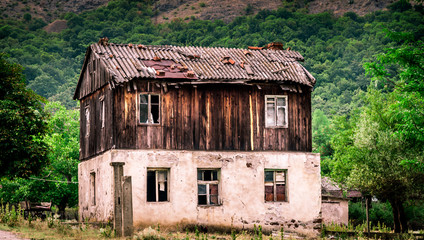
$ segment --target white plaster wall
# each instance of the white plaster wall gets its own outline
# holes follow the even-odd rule
[[[154,224],[169,225],[200,224],[227,227],[253,227],[254,224],[261,225],[265,228],[305,228],[312,228],[314,219],[320,217],[321,199],[320,159],[319,154],[291,152],[231,152],[156,150],[111,150],[103,155],[79,164],[80,184],[80,214],[92,216],[91,210],[101,211],[98,221],[110,217],[110,213],[113,209],[111,192],[112,178],[112,167],[108,165],[110,161],[125,162],[124,169],[124,175],[132,177],[134,225],[149,225]],[[197,206],[197,168],[220,168],[220,198],[223,205],[217,206]],[[169,202],[146,202],[146,190],[147,168],[170,168],[169,185]],[[287,202],[264,202],[264,169],[287,169]],[[100,196],[103,203],[95,208],[85,208],[89,183],[89,171],[93,168],[97,169],[102,177],[102,182],[99,190],[106,193]]]
[[[113,219],[113,194],[112,190],[113,176],[113,170],[110,165],[111,159],[111,153],[109,150],[108,152],[84,162],[79,163],[78,168],[79,194],[79,213],[81,220],[100,221],[108,221]],[[96,204],[92,205],[90,193],[90,173],[95,171],[96,177]]]
[[[340,224],[348,225],[348,200],[338,199],[331,199],[322,202],[322,214],[323,222],[327,224],[335,223]]]

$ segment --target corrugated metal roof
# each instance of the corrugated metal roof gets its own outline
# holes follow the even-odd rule
[[[178,66],[182,69],[181,72],[193,71],[195,75],[194,79],[187,77],[188,80],[194,82],[199,81],[203,82],[226,81],[230,82],[235,80],[239,81],[254,82],[266,81],[287,82],[299,83],[311,87],[315,84],[315,78],[298,62],[304,59],[298,52],[289,50],[276,50],[266,49],[258,50],[215,47],[192,47],[170,46],[147,46],[132,44],[101,44],[97,43],[90,46],[92,53],[95,54],[95,58],[101,59],[114,77],[114,81],[119,84],[137,78],[158,78],[157,73],[155,68],[146,66],[145,61],[153,61],[170,60],[176,63],[174,67]],[[161,66],[161,81],[178,75],[167,74],[166,66]]]

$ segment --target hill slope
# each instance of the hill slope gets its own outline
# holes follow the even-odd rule
[[[385,10],[389,4],[395,2],[395,0],[292,0],[290,1],[272,0],[170,0],[158,0],[153,2],[154,9],[158,13],[154,18],[154,22],[161,23],[175,18],[190,19],[193,17],[204,20],[215,20],[220,19],[229,22],[240,16],[255,14],[261,10],[275,10],[280,7],[297,8],[306,8],[308,13],[320,13],[328,11],[332,12],[337,16],[341,16],[346,12],[351,11],[361,16],[379,10]],[[25,13],[29,13],[34,18],[41,18],[47,23],[52,22],[63,14],[68,12],[79,13],[106,5],[110,0],[10,0],[0,1],[0,17],[15,19],[22,19]]]

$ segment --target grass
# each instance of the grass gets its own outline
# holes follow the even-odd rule
[[[102,227],[97,227],[88,223],[66,222],[59,220],[57,214],[47,216],[46,220],[28,218],[24,219],[21,209],[17,209],[10,207],[6,204],[6,206],[1,206],[0,211],[0,230],[7,231],[20,234],[21,237],[33,239],[59,239],[63,240],[80,239],[105,239],[109,238],[122,239],[129,239],[124,237],[120,238],[114,238],[114,232],[110,224]],[[215,232],[204,233],[199,231],[198,226],[193,226],[185,230],[181,229],[177,230],[156,225],[142,229],[136,230],[134,234],[130,239],[151,240],[163,240],[167,239],[180,240],[207,240],[211,239],[252,240],[270,240],[297,239],[295,235],[290,235],[282,229],[271,234],[264,234],[261,226],[255,226],[253,231],[231,231],[231,233]],[[355,228],[350,225],[346,226],[342,226],[335,224],[331,224],[324,227],[323,232],[327,230],[332,231],[355,231],[357,235],[353,237],[343,236],[344,239],[367,239],[363,236],[364,224]],[[377,224],[377,230],[384,232],[391,231],[386,226]],[[324,233],[321,239],[327,239]]]

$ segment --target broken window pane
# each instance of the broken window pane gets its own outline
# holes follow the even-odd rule
[[[159,105],[159,95],[151,95],[151,104],[154,104]]]
[[[147,123],[156,124],[160,123],[160,95],[144,94],[140,94],[140,105],[139,109],[140,113],[140,123]]]
[[[168,177],[168,170],[148,170],[147,173],[147,201],[149,202],[168,201],[168,185],[167,181]]]
[[[155,202],[156,200],[156,186],[155,181],[156,183],[155,171],[148,171],[147,174],[147,201],[150,202]]]
[[[213,176],[212,175],[213,179],[211,180],[218,180],[218,175],[216,170],[212,172]]]
[[[163,189],[159,189],[158,193],[159,201],[166,201],[168,200],[167,195],[167,185],[165,182],[163,185]]]
[[[287,115],[287,96],[277,95],[275,96],[266,96],[266,102],[265,119],[266,127],[287,127],[287,119],[286,121]]]
[[[207,196],[205,195],[198,195],[198,205],[207,205]]]
[[[265,173],[265,201],[287,201],[286,196],[286,171],[282,170],[266,170]]]
[[[198,184],[198,204],[201,205],[218,205],[219,203],[219,187],[218,170],[198,170],[197,174]]]
[[[153,120],[150,120],[154,123],[159,123],[159,105],[152,105],[151,108],[151,119]]]
[[[143,123],[148,123],[148,105],[146,104],[140,104],[140,122]]]
[[[205,170],[204,172],[204,176],[203,180],[206,181],[211,181],[212,179],[212,171],[210,170]]]

